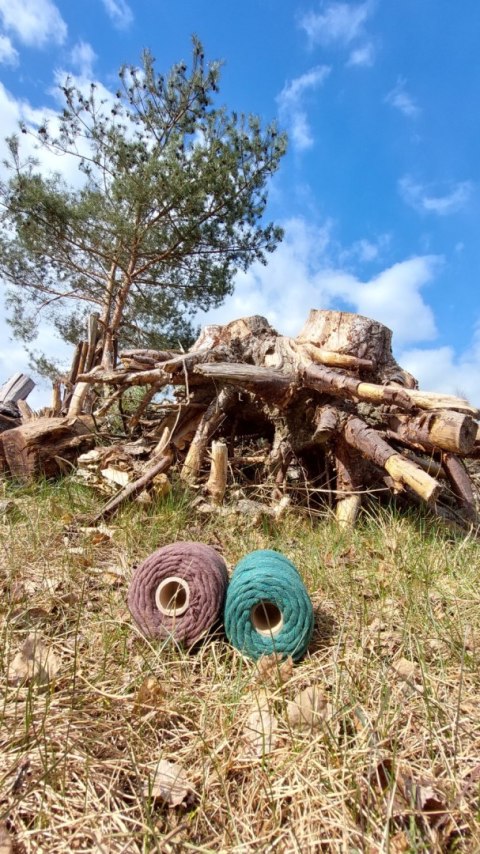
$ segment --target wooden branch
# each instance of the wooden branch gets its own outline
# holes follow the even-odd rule
[[[145,411],[153,398],[161,386],[153,385],[148,389],[147,389],[134,414],[130,418],[127,423],[127,428],[130,433],[132,433],[139,423]]]
[[[202,364],[195,367],[194,372],[213,380],[220,381],[231,384],[238,385],[270,402],[275,402],[283,406],[290,399],[297,384],[295,374],[286,374],[276,370],[243,363],[221,363],[219,364]]]
[[[340,527],[344,529],[353,527],[361,507],[362,496],[358,491],[361,486],[360,479],[357,473],[351,450],[341,435],[335,444],[336,493],[337,499],[335,509],[335,516]]]
[[[363,382],[340,371],[325,366],[311,365],[303,372],[303,381],[305,386],[327,393],[346,398],[361,400],[382,405],[397,406],[408,411],[416,407],[424,410],[454,409],[474,415],[478,413],[477,409],[471,406],[466,400],[452,396],[403,388],[397,385],[389,386]]]
[[[191,484],[195,482],[200,472],[210,439],[221,423],[227,412],[237,400],[237,394],[232,388],[221,389],[217,397],[210,404],[200,420],[194,437],[190,445],[180,476],[185,481]]]
[[[426,501],[434,501],[441,489],[441,485],[421,468],[410,460],[397,453],[374,429],[370,427],[361,419],[356,416],[349,416],[343,429],[343,434],[347,443],[358,450],[365,458],[370,460],[376,465],[385,469],[394,481],[407,485]]]
[[[62,404],[61,399],[61,388],[59,380],[53,380],[52,385],[52,405],[51,403],[52,416],[55,417],[59,416],[61,409]]]
[[[89,521],[93,525],[110,516],[118,509],[118,507],[128,499],[136,496],[158,475],[168,470],[172,463],[173,457],[171,451],[167,451],[160,459],[155,460],[151,466],[146,470],[142,476],[135,481],[128,484],[102,508],[103,509]]]
[[[453,491],[458,498],[461,505],[468,519],[474,522],[478,520],[475,506],[475,499],[471,481],[464,464],[458,457],[452,454],[447,453],[442,456],[443,466]]]
[[[217,505],[221,504],[225,494],[227,482],[228,458],[228,447],[223,439],[218,441],[213,441],[211,447],[211,465],[210,474],[205,488],[206,492],[212,496],[213,503]]]
[[[67,383],[71,386],[73,386],[76,380],[79,365],[83,342],[81,341],[76,344],[73,357],[71,366],[70,371],[67,378]]]
[[[315,430],[313,434],[312,441],[319,444],[324,444],[331,439],[338,429],[339,421],[339,413],[335,406],[326,405],[317,407],[314,418]]]
[[[173,350],[134,349],[127,350],[123,350],[120,354],[120,360],[129,359],[133,359],[140,362],[149,362],[155,364],[169,360],[181,354],[177,351]]]
[[[85,360],[85,372],[89,372],[93,366],[96,348],[98,333],[99,314],[95,312],[89,315],[87,334],[88,348]]]
[[[294,343],[298,343],[314,362],[328,366],[350,369],[358,369],[373,370],[374,366],[373,360],[361,358],[353,355],[325,350],[319,347],[312,342],[302,338],[293,339]]]
[[[88,385],[98,384],[96,383],[104,384],[130,386],[128,385],[144,385],[157,384],[158,388],[171,382],[171,377],[163,372],[162,368],[155,368],[144,371],[132,372],[113,370],[104,370],[97,367],[92,372],[78,376],[79,381]]]
[[[316,365],[311,365],[303,372],[303,384],[307,387],[342,398],[363,400],[369,402],[399,407],[403,409],[410,410],[413,404],[409,396],[411,392],[399,387],[382,386],[371,383],[366,383],[339,370],[324,366]]]
[[[434,412],[414,417],[401,415],[394,415],[388,419],[389,427],[399,438],[415,445],[419,445],[428,450],[438,448],[456,454],[467,454],[473,451],[477,429],[477,424],[470,415],[454,411]]]

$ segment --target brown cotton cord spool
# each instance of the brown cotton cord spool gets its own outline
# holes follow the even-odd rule
[[[144,635],[154,639],[171,639],[188,647],[200,640],[216,623],[223,606],[228,579],[226,563],[215,549],[205,544],[194,542],[176,542],[159,549],[146,558],[135,570],[128,593],[128,607],[135,621]]]

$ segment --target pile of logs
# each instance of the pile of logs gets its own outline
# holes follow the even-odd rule
[[[390,330],[372,319],[344,312],[312,310],[298,338],[280,336],[262,316],[246,317],[222,326],[206,326],[189,352],[139,350],[123,351],[116,369],[106,369],[79,356],[63,421],[75,421],[91,410],[98,430],[102,431],[128,388],[145,387],[136,409],[123,419],[130,443],[139,435],[153,447],[140,475],[126,485],[105,507],[101,515],[111,514],[124,499],[139,493],[159,474],[176,465],[184,482],[202,485],[214,502],[222,501],[228,475],[237,484],[268,490],[269,500],[278,501],[286,494],[310,506],[331,506],[342,524],[353,524],[365,495],[395,493],[411,501],[424,501],[433,512],[465,525],[477,524],[474,492],[464,458],[480,455],[478,410],[460,397],[418,390],[416,380],[399,366],[392,355]]]

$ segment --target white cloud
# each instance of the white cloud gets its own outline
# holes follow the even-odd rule
[[[73,67],[77,68],[82,77],[91,77],[93,73],[93,66],[96,59],[96,55],[91,45],[87,42],[79,41],[73,46],[70,59]]]
[[[306,13],[300,20],[300,25],[305,31],[311,43],[326,46],[333,44],[348,45],[356,39],[362,36],[364,31],[364,26],[373,9],[373,3],[368,0],[359,4],[340,2],[322,3],[322,11],[317,13],[313,12]]]
[[[256,264],[246,273],[237,275],[235,292],[221,307],[208,314],[209,322],[224,322],[246,314],[264,314],[273,325],[286,334],[297,334],[311,308],[344,307],[379,320],[394,331],[394,340],[398,345],[430,340],[437,335],[433,311],[422,297],[421,289],[432,280],[441,260],[436,256],[418,256],[393,265],[366,282],[341,267],[331,240],[329,224],[320,228],[309,225],[302,217],[285,222],[286,237],[266,265]]]
[[[385,102],[401,112],[406,116],[410,118],[415,118],[420,114],[421,110],[413,98],[406,89],[406,80],[402,78],[398,78],[397,82],[394,88],[389,92],[385,98]]]
[[[116,28],[120,29],[127,29],[132,24],[134,17],[131,9],[126,0],[102,0],[103,4],[108,15]]]
[[[18,64],[18,51],[13,46],[8,36],[0,35],[0,63],[8,65],[15,66]]]
[[[370,42],[353,50],[352,51],[347,62],[347,66],[368,67],[372,67],[375,60],[375,50],[372,42]]]
[[[419,379],[421,388],[426,390],[441,391],[465,397],[476,406],[480,407],[480,326],[475,328],[472,342],[464,352],[456,354],[452,346],[445,346],[434,348],[414,348],[402,351],[399,358],[403,367]]]
[[[0,12],[5,28],[15,34],[21,42],[29,46],[42,47],[49,42],[56,44],[63,44],[67,36],[67,26],[61,15],[59,10],[52,0],[0,0]]]
[[[430,185],[416,182],[408,175],[399,180],[399,192],[406,203],[419,212],[424,213],[432,213],[442,216],[457,212],[465,207],[473,191],[473,183],[468,181],[449,183],[444,192],[440,192]]]
[[[373,318],[383,323],[393,330],[396,344],[408,342],[432,340],[437,334],[433,311],[424,300],[421,291],[424,286],[431,281],[440,262],[438,256],[426,256],[414,257],[393,265],[368,282],[362,283],[358,281],[338,294],[349,301],[357,312]]]
[[[277,97],[277,101],[281,120],[286,122],[289,126],[289,134],[295,148],[300,151],[305,150],[313,145],[313,139],[306,112],[303,106],[302,101],[305,95],[323,84],[330,72],[330,67],[322,65],[313,68],[301,76],[286,84],[281,92]]]

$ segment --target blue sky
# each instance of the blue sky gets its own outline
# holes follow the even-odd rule
[[[480,67],[480,5],[477,0],[421,0],[345,2],[310,0],[242,0],[241,4],[219,0],[55,0],[0,0],[0,92],[1,138],[14,130],[19,117],[35,124],[44,113],[58,108],[54,87],[65,73],[97,81],[114,91],[119,65],[137,62],[144,47],[152,49],[159,71],[190,55],[190,36],[194,31],[203,41],[208,59],[224,61],[219,101],[232,109],[259,114],[266,121],[276,118],[290,135],[289,151],[270,187],[268,217],[284,225],[286,237],[266,268],[255,266],[237,278],[235,294],[204,320],[224,322],[244,314],[263,313],[284,334],[297,334],[310,308],[337,307],[370,315],[392,328],[394,352],[400,363],[418,377],[422,388],[463,393],[480,406],[480,304],[478,284],[480,268],[480,159],[478,155]],[[0,318],[0,382],[27,365],[22,346],[10,340],[7,324]],[[66,351],[42,324],[38,347],[59,356]],[[28,398],[34,406],[46,401],[47,389],[39,388]]]

